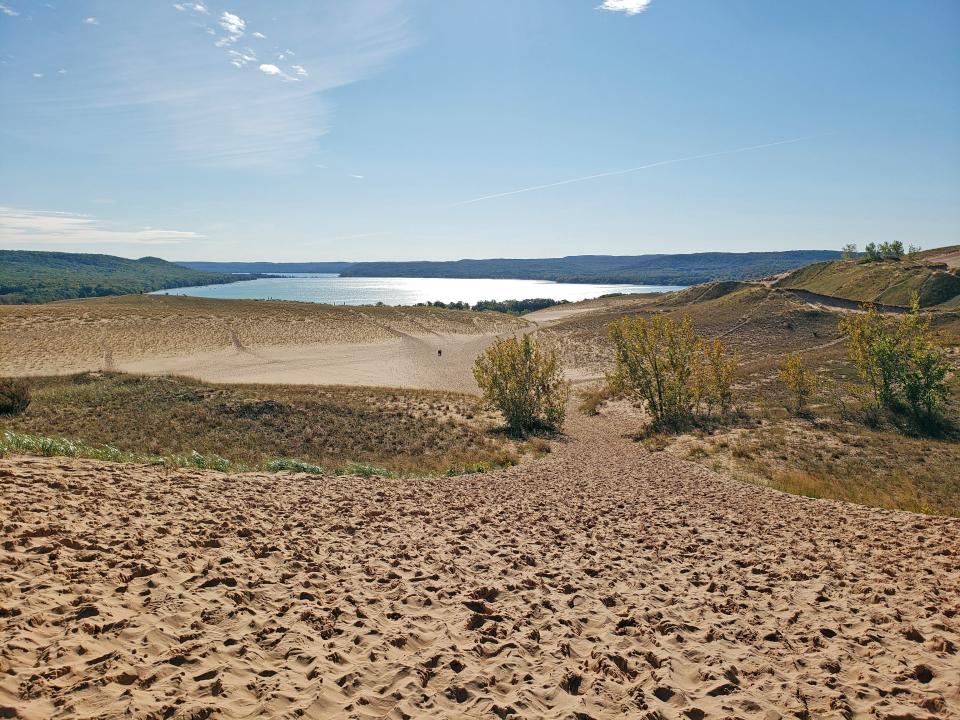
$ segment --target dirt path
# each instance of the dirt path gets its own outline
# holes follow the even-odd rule
[[[786,288],[782,289],[800,300],[809,304],[834,310],[853,311],[860,311],[864,303],[859,301],[850,300],[833,296],[815,293],[805,290]],[[877,303],[871,303],[879,312],[895,314],[903,314],[909,312],[908,308]]]
[[[0,516],[5,537],[0,556],[0,705],[19,717],[596,718],[936,718],[960,716],[960,522],[796,497],[733,481],[662,453],[650,455],[607,419],[573,415],[568,440],[543,461],[488,475],[412,480],[216,474],[54,459],[0,459]]]

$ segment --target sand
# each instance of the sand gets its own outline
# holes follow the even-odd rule
[[[649,454],[606,418],[571,414],[568,439],[543,461],[485,475],[417,480],[171,471],[88,461],[16,457],[0,460],[0,515],[4,538],[0,562],[0,717],[610,718],[960,718],[960,521],[803,498],[739,483],[663,453]]]
[[[351,307],[275,301],[241,301],[146,295],[30,306],[0,306],[0,375],[46,375],[108,370],[160,374],[175,373],[215,382],[250,382],[369,385],[431,389],[475,390],[469,367],[474,357],[498,335],[534,327],[524,320],[500,314],[423,308]]]

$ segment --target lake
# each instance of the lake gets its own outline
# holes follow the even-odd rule
[[[482,300],[519,300],[535,298],[575,301],[589,299],[612,293],[636,293],[665,292],[682,289],[676,286],[559,283],[535,280],[491,279],[403,278],[342,277],[330,274],[286,274],[281,277],[259,279],[226,284],[179,288],[160,291],[154,294],[165,294],[227,299],[275,299],[334,304],[369,305],[381,302],[387,305],[410,305],[431,301],[455,302],[462,301],[472,304]]]

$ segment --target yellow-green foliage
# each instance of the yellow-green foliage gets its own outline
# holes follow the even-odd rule
[[[565,407],[569,392],[569,383],[564,380],[556,352],[547,349],[531,335],[525,334],[521,338],[511,337],[498,340],[476,359],[473,370],[474,376],[488,403],[502,412],[511,430],[518,433],[525,433],[537,428],[561,430],[565,417]]]
[[[644,402],[655,423],[675,427],[686,424],[705,411],[708,415],[717,409],[724,413],[728,412],[732,404],[732,379],[738,360],[736,356],[729,356],[721,340],[703,341],[696,336],[691,320],[686,316],[678,321],[663,314],[649,317],[624,317],[610,324],[609,333],[615,348],[615,367],[607,382],[613,392],[629,394]]]
[[[807,367],[799,353],[795,353],[790,355],[782,362],[778,376],[779,381],[785,385],[790,394],[791,402],[790,410],[797,415],[802,413],[808,400],[816,391],[818,384],[817,375]]]
[[[891,410],[905,405],[916,418],[930,418],[947,394],[946,378],[948,369],[943,351],[934,340],[930,327],[930,319],[921,315],[918,297],[914,296],[911,312],[900,316],[896,322],[886,319],[873,307],[865,307],[864,312],[843,318],[839,324],[840,332],[846,336],[848,353],[859,373],[869,386],[875,403]]]
[[[705,405],[709,414],[717,409],[723,414],[729,413],[733,400],[732,388],[734,375],[739,362],[739,355],[729,354],[725,345],[719,337],[708,341],[699,342],[700,358],[695,376],[697,383],[697,408],[699,413],[700,405]]]

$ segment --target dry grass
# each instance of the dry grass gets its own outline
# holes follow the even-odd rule
[[[330,469],[357,463],[380,466],[398,472],[429,473],[513,464],[529,448],[488,430],[499,422],[497,417],[481,409],[476,398],[459,394],[367,388],[248,385],[214,385],[184,378],[123,375],[118,373],[95,373],[64,377],[51,377],[32,380],[33,401],[25,414],[5,420],[0,427],[22,433],[65,438],[92,446],[107,446],[142,455],[215,455],[249,467],[265,467],[275,458],[293,458]]]

